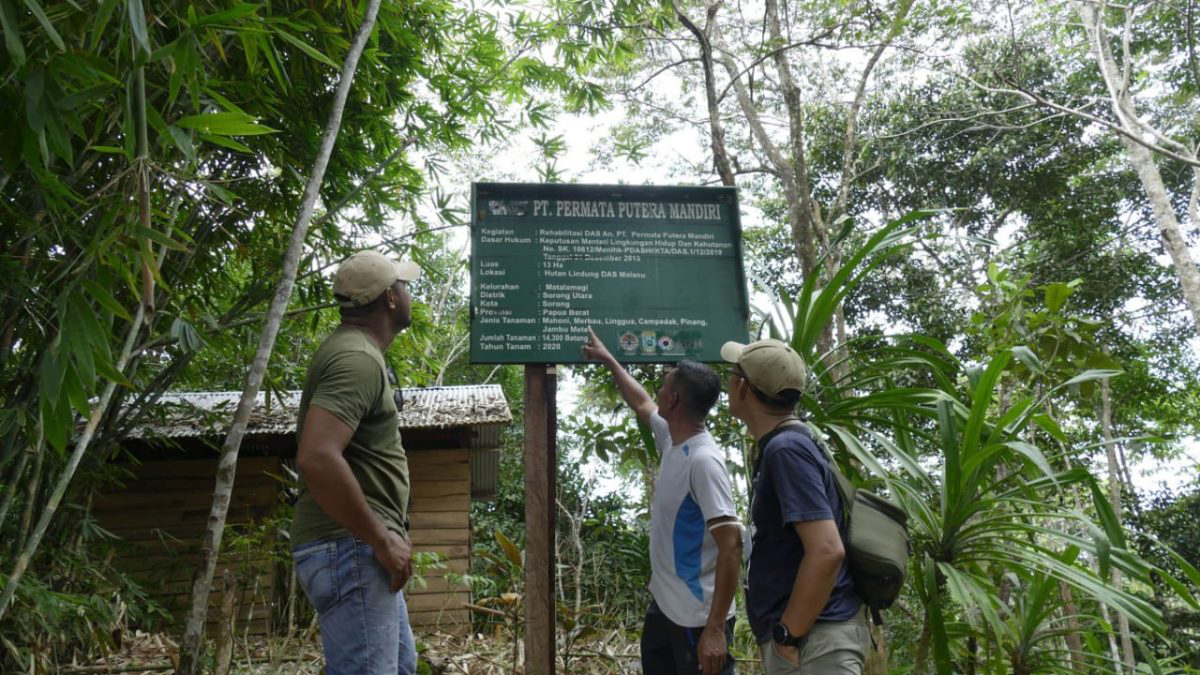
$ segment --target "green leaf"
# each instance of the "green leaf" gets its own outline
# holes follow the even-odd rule
[[[247,146],[239,142],[227,137],[215,135],[200,133],[199,136],[202,140],[239,152],[250,154],[254,154],[254,150]]]
[[[228,136],[233,135],[256,135],[276,133],[278,130],[254,122],[252,117],[244,113],[232,112],[217,112],[183,117],[176,121],[176,126],[183,128],[195,130],[202,133]]]
[[[523,564],[521,554],[513,542],[509,539],[497,528],[494,532],[495,537],[508,559],[517,569],[523,569]]]
[[[1123,528],[1107,496],[1094,478],[1088,481],[1093,500],[1093,505],[1096,510],[1101,525],[1110,542],[1122,549],[1126,547]]]
[[[65,379],[64,384],[67,400],[71,409],[75,411],[83,417],[89,416],[91,412],[89,399],[83,383],[81,383],[75,372],[70,372]]]
[[[1122,371],[1118,370],[1098,369],[1091,369],[1083,372],[1060,385],[1061,387],[1115,377],[1121,375]]]
[[[129,389],[134,389],[133,383],[120,372],[116,370],[114,365],[106,359],[100,359],[95,362],[97,373],[101,376],[105,378]]]
[[[66,51],[65,45],[62,39],[43,10],[38,0],[24,0],[26,6],[42,26],[50,39],[60,51]]]
[[[193,22],[193,26],[198,27],[202,27],[222,23],[234,21],[248,15],[255,13],[262,5],[256,4],[240,3],[232,8],[200,17]]]
[[[89,387],[94,384],[96,376],[96,370],[94,362],[94,351],[86,336],[86,327],[82,325],[82,318],[78,316],[77,312],[73,311],[67,313],[63,318],[63,330],[66,344],[76,365],[75,369],[79,376]],[[65,380],[70,380],[69,375]]]
[[[1038,357],[1028,346],[1020,345],[1011,348],[1013,355],[1032,372],[1039,375],[1044,373],[1043,365]]]
[[[113,154],[124,155],[126,151],[122,148],[113,146],[97,145],[92,145],[87,149],[106,154]]]
[[[8,0],[0,0],[0,25],[3,29],[6,48],[10,56],[18,67],[25,63],[26,56],[21,39],[16,18]]]
[[[70,405],[62,404],[55,400],[42,396],[39,402],[39,410],[41,418],[41,424],[45,438],[52,447],[60,452],[65,451],[70,434],[73,420]]]
[[[95,51],[100,43],[101,39],[106,33],[107,25],[113,14],[116,8],[117,0],[103,0],[100,4],[93,12],[93,19],[91,29],[90,51]]]
[[[200,335],[191,324],[177,317],[173,320],[170,330],[170,334],[176,338],[178,344],[184,351],[191,352],[196,352],[204,345],[204,341]]]
[[[1074,288],[1064,283],[1057,282],[1046,285],[1043,288],[1045,295],[1045,303],[1048,309],[1053,313],[1058,313],[1065,304],[1066,301],[1073,292]]]
[[[169,250],[184,252],[188,250],[185,244],[171,238],[165,234],[156,230],[139,225],[136,229],[137,236],[147,238]]]
[[[1012,441],[1002,444],[1015,451],[1026,458],[1038,468],[1046,477],[1050,478],[1057,483],[1054,471],[1040,449],[1029,443],[1021,441]]]
[[[95,313],[82,296],[78,294],[71,294],[70,299],[71,311],[77,316],[73,317],[78,321],[78,327],[82,329],[86,338],[92,349],[104,359],[111,359],[111,352],[108,341],[108,335],[96,318]]]
[[[1065,444],[1069,443],[1069,439],[1055,420],[1047,414],[1040,413],[1032,416],[1031,419],[1037,426],[1047,433],[1053,438],[1061,443]]]
[[[59,398],[65,373],[65,366],[59,358],[58,350],[52,347],[44,350],[39,366],[38,381],[40,393],[53,406]]]
[[[71,111],[87,102],[102,100],[112,91],[113,85],[107,82],[87,87],[78,90],[73,93],[58,99],[53,102],[57,109],[63,111]]]
[[[195,163],[197,158],[194,146],[188,134],[174,125],[167,126],[167,131],[172,140],[179,149],[190,162]]]
[[[310,45],[299,38],[279,28],[276,28],[276,33],[279,37],[292,44],[309,56],[335,69],[340,69],[340,65]]]
[[[147,23],[144,11],[142,0],[126,0],[128,17],[133,34],[137,42],[142,48],[147,56],[152,52],[149,41],[147,30]]]

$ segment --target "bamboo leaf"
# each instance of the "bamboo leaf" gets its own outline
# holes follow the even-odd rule
[[[116,370],[114,365],[108,359],[100,359],[95,362],[97,373],[106,379],[115,382],[120,385],[130,389],[134,388],[133,383],[120,372]]]
[[[76,372],[68,372],[64,382],[64,387],[70,408],[83,417],[87,417],[91,413],[89,400],[84,383],[81,382]]]
[[[193,22],[193,26],[198,28],[227,22],[231,22],[254,13],[262,6],[258,4],[239,3],[232,8],[203,16],[198,18]]]
[[[100,43],[101,38],[105,35],[108,22],[111,18],[116,8],[117,0],[103,0],[95,10],[93,14],[93,19],[91,27],[91,37],[89,51],[95,51]]]
[[[301,39],[280,28],[274,30],[279,37],[295,46],[309,56],[335,69],[340,69],[340,65]]]
[[[192,129],[202,133],[228,136],[233,135],[257,135],[274,133],[278,130],[254,122],[252,117],[244,113],[232,112],[216,112],[182,117],[175,122],[176,126],[187,129]]]
[[[185,132],[174,125],[167,126],[168,133],[176,146],[190,162],[195,163],[197,158],[194,145],[189,136]]]
[[[66,449],[71,423],[71,409],[69,405],[60,405],[57,400],[52,401],[49,397],[41,396],[39,403],[39,408],[42,429],[47,442],[56,450],[61,452]],[[66,415],[61,414],[65,409]]]
[[[147,23],[144,11],[142,0],[126,0],[127,12],[129,21],[133,35],[136,41],[142,48],[147,56],[152,51],[150,46],[147,29]]]
[[[186,245],[153,228],[147,228],[139,225],[136,229],[137,236],[147,238],[169,250],[184,252],[188,250]]]
[[[199,136],[201,139],[232,150],[248,154],[254,154],[254,150],[243,144],[233,139],[222,136],[200,133]]]
[[[24,0],[26,6],[45,30],[49,38],[60,51],[66,51],[65,44],[48,17],[37,0]]]
[[[12,9],[9,4],[9,0],[0,0],[0,25],[3,29],[6,48],[10,56],[18,67],[24,65],[26,56],[19,31],[17,21]]]
[[[65,368],[58,355],[58,349],[51,347],[44,350],[39,366],[39,390],[44,399],[52,405],[58,401],[65,373]]]

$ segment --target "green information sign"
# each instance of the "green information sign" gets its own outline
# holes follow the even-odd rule
[[[630,362],[720,361],[719,348],[727,340],[746,341],[749,310],[745,287],[737,196],[734,188],[475,183],[472,198],[471,313],[470,357],[473,363],[582,363],[581,348],[590,325],[619,360]]]

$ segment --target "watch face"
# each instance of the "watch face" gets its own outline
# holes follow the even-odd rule
[[[777,623],[773,628],[773,638],[775,642],[787,645],[786,644],[790,636],[786,627],[781,623]]]

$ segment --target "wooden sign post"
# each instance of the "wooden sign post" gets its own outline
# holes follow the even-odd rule
[[[525,592],[523,598],[525,617],[525,647],[524,672],[528,675],[552,675],[555,671],[555,602],[554,577],[556,470],[556,375],[554,366],[525,365],[524,449],[526,543],[525,548]]]

